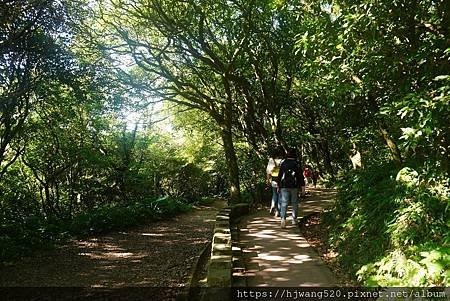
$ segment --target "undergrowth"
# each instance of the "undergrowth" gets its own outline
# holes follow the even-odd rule
[[[386,165],[362,171],[347,173],[338,183],[339,193],[334,211],[327,213],[324,220],[331,228],[328,240],[329,246],[338,253],[338,261],[345,268],[362,284],[368,286],[450,286],[450,199],[448,179],[422,175],[410,168],[404,168],[398,174],[393,166]]]
[[[147,199],[140,202],[136,202],[126,205],[106,205],[99,207],[78,215],[71,219],[65,220],[44,218],[39,216],[35,216],[27,217],[21,220],[11,221],[3,221],[0,225],[0,262],[4,263],[12,261],[24,256],[30,255],[37,250],[52,248],[55,243],[63,242],[70,238],[81,238],[90,235],[103,233],[114,230],[123,230],[138,225],[170,217],[189,210],[191,206],[177,199],[165,197],[157,199]]]

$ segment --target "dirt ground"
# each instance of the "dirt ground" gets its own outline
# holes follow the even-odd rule
[[[307,240],[310,245],[315,248],[316,251],[319,255],[333,272],[339,280],[339,285],[341,286],[356,287],[360,285],[342,268],[336,260],[337,254],[333,252],[329,247],[328,249],[325,239],[329,230],[322,222],[322,213],[315,213],[306,217],[300,224],[300,229],[303,235]]]
[[[43,252],[31,257],[25,258],[16,264],[0,269],[0,287],[72,287],[95,288],[158,287],[170,287],[177,288],[184,287],[196,258],[211,238],[216,214],[219,208],[225,205],[218,201],[210,206],[202,206],[188,213],[167,220],[149,224],[126,232],[117,232],[81,240],[75,240],[52,251]]]

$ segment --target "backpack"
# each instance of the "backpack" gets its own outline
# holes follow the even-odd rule
[[[299,183],[298,182],[298,166],[296,161],[292,161],[294,162],[288,162],[286,169],[281,180],[282,184],[282,187],[291,188],[298,188]]]
[[[272,181],[277,181],[278,179],[280,168],[280,167],[276,162],[274,158],[274,160],[275,166],[273,167],[271,171],[271,175]]]

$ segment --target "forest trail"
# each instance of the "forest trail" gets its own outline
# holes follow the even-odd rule
[[[289,210],[285,229],[280,229],[280,219],[269,215],[268,210],[260,210],[245,218],[240,225],[240,244],[246,264],[245,278],[249,287],[297,287],[302,286],[329,287],[338,285],[338,281],[316,252],[301,234],[298,226],[291,225],[291,211]],[[316,212],[320,212],[333,204],[336,192],[334,190],[317,188],[307,188],[313,195],[300,200],[299,209],[300,217]]]
[[[141,287],[184,287],[192,266],[199,254],[211,238],[216,214],[220,208],[226,205],[223,201],[216,201],[213,205],[196,207],[193,211],[166,220],[153,223],[127,231],[117,232],[81,240],[74,240],[52,251],[43,252],[32,257],[28,257],[13,265],[0,269],[0,287],[81,287],[104,288]]]

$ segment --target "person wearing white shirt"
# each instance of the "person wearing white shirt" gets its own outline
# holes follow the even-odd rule
[[[277,179],[279,168],[283,160],[278,152],[274,152],[269,159],[266,170],[267,177],[267,181],[270,185],[272,189],[272,197],[271,201],[270,214],[275,214],[276,217],[280,216],[280,194],[278,190],[278,179]]]

